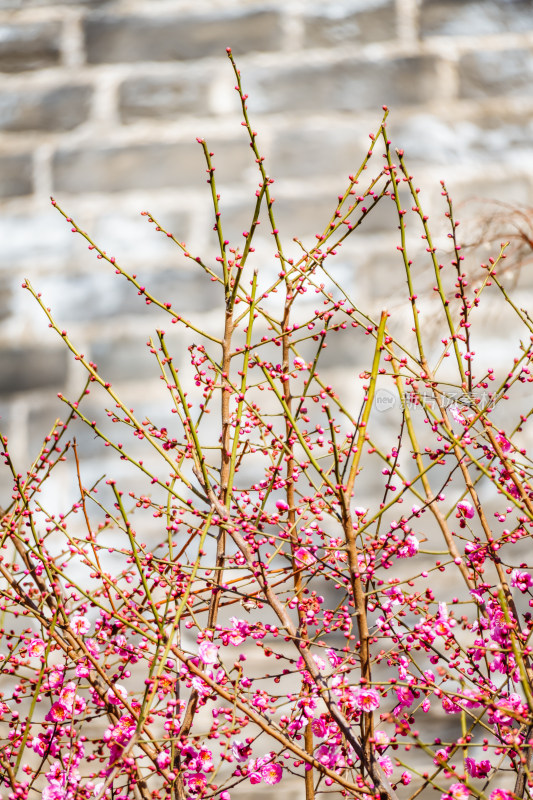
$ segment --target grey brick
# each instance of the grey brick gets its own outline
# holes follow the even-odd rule
[[[299,111],[309,112],[335,110],[355,112],[360,109],[379,108],[383,103],[393,107],[409,104],[421,104],[434,98],[437,85],[436,59],[429,56],[396,58],[389,61],[364,61],[351,59],[332,65],[297,66],[293,68],[248,69],[244,80],[245,90],[249,95],[248,106],[254,113],[269,113],[281,111]]]
[[[115,274],[110,268],[109,272],[94,274],[73,273],[44,276],[39,279],[39,289],[52,308],[56,319],[67,325],[72,321],[89,321],[106,320],[122,316],[159,315],[170,324],[170,317],[153,305],[148,305],[133,286]],[[215,285],[199,270],[195,272],[173,268],[163,268],[157,272],[137,276],[150,293],[163,302],[170,302],[175,312],[188,315],[196,312],[212,310],[220,302],[221,296]]]
[[[71,85],[53,89],[43,90],[0,91],[0,129],[8,131],[38,130],[47,131],[62,131],[71,130],[86,120],[88,116],[92,89],[85,85]]]
[[[39,261],[48,260],[57,264],[58,259],[68,259],[71,255],[70,251],[75,242],[75,237],[70,233],[70,229],[58,212],[50,207],[47,211],[31,214],[27,209],[25,213],[15,213],[9,214],[5,211],[0,216],[0,240],[3,244],[0,248],[0,270],[11,270],[14,263],[18,265],[27,264],[34,264]]]
[[[9,72],[14,72],[38,69],[58,65],[60,61],[60,37],[61,27],[59,23],[53,22],[38,22],[31,24],[0,24],[0,71]]]
[[[301,178],[322,175],[333,178],[338,177],[340,181],[352,173],[367,151],[366,143],[362,144],[364,140],[352,126],[348,128],[313,128],[309,126],[304,128],[298,127],[292,130],[284,129],[278,133],[274,133],[270,156],[268,160],[268,168],[275,179],[292,177]]]
[[[0,0],[0,10],[14,10],[32,8],[45,8],[51,6],[67,6],[95,8],[114,4],[116,0]]]
[[[460,59],[459,66],[460,96],[466,98],[480,98],[500,95],[509,96],[525,95],[530,97],[533,92],[533,51],[515,49],[500,51],[482,51],[465,54]]]
[[[127,123],[139,119],[148,118],[152,119],[173,117],[180,114],[206,113],[207,97],[210,79],[206,76],[199,78],[191,78],[185,79],[178,77],[154,76],[139,77],[125,80],[119,89],[119,111],[122,121]]]
[[[59,390],[64,386],[67,375],[68,352],[66,348],[58,349],[35,347],[27,347],[25,348],[10,348],[0,349],[0,394],[4,395],[49,387]]]
[[[142,340],[138,338],[133,339],[124,337],[118,340],[105,339],[93,342],[90,349],[90,359],[97,364],[99,373],[107,380],[113,383],[118,382],[136,380],[144,381],[157,378],[159,374],[159,368],[156,360],[148,351],[145,345],[146,337],[145,335]]]
[[[12,282],[5,278],[0,279],[0,322],[5,320],[10,316],[11,310],[13,291]]]
[[[451,120],[447,115],[442,118],[425,113],[411,115],[402,121],[392,120],[389,130],[396,145],[404,149],[408,163],[415,160],[432,165],[442,164],[446,165],[476,163],[490,158],[493,162],[513,162],[529,151],[533,129],[533,123],[527,114],[519,115],[507,114],[504,120],[493,115],[476,117],[472,120],[458,119]]]
[[[28,153],[23,154],[17,154],[0,156],[0,197],[4,198],[31,194],[33,189],[32,170],[32,156]]]
[[[305,197],[297,198],[288,198],[279,193],[274,208],[277,223],[282,235],[290,238],[322,234],[329,222],[336,207],[336,198],[332,196],[329,200],[323,196],[313,197],[312,193]],[[395,207],[388,197],[384,197],[370,212],[361,225],[364,233],[373,233],[393,229],[397,223],[397,216]],[[361,215],[356,213],[353,218],[355,222]],[[372,203],[361,204],[368,208]]]
[[[422,36],[442,35],[449,36],[500,34],[504,32],[518,32],[533,28],[533,7],[530,0],[479,0],[475,2],[466,0],[423,0],[420,12],[420,23]]]
[[[347,7],[326,6],[318,13],[308,15],[304,17],[304,47],[327,47],[350,43],[363,44],[391,39],[395,37],[396,30],[395,21],[395,5],[393,0],[374,0],[368,9],[352,11]]]
[[[88,63],[106,63],[185,60],[225,55],[225,48],[231,46],[236,55],[256,51],[278,50],[281,37],[279,14],[269,11],[259,11],[250,13],[201,16],[159,16],[155,17],[95,15],[89,17],[83,22]]]
[[[139,189],[143,190],[180,187],[193,185],[200,186],[206,179],[206,166],[202,151],[198,144],[188,143],[178,144],[153,144],[80,149],[64,149],[57,152],[53,160],[53,181],[55,191],[78,193],[89,192],[115,192]],[[213,142],[212,149],[215,154],[213,161],[219,181],[235,182],[242,178],[243,171],[251,163],[239,142]]]

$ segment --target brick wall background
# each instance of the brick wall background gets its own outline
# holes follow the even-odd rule
[[[208,328],[218,325],[219,296],[163,236],[159,236],[139,213],[146,208],[194,252],[215,256],[211,209],[203,159],[195,137],[204,136],[214,152],[226,234],[238,241],[247,225],[258,178],[243,129],[226,48],[230,44],[239,63],[258,141],[276,185],[277,220],[286,242],[297,236],[310,243],[329,217],[336,198],[368,147],[368,134],[379,126],[382,104],[390,105],[389,128],[394,144],[404,149],[431,216],[443,211],[438,180],[444,177],[465,221],[478,219],[484,204],[465,200],[480,198],[533,205],[533,0],[0,0],[0,430],[10,437],[10,450],[21,470],[27,467],[54,419],[67,413],[56,397],[58,390],[74,398],[85,378],[21,283],[28,276],[81,351],[88,355],[138,413],[161,419],[163,397],[156,366],[143,345],[164,318],[140,301],[135,291],[91,253],[48,202],[51,194],[92,238],[178,311],[197,314]],[[337,264],[340,279],[364,307],[393,309],[405,276],[396,255],[396,221],[391,209],[380,205],[357,238],[349,239]],[[494,299],[484,330],[487,348],[494,362],[506,356],[514,325]],[[78,433],[87,485],[106,470],[105,451],[81,426]],[[367,362],[346,343],[328,356],[337,378]],[[262,270],[274,269],[270,236],[254,239]],[[532,282],[526,265],[518,276],[518,305],[529,306]],[[173,331],[174,352],[187,353],[184,335]],[[127,467],[113,459],[112,475]]]
[[[445,177],[456,200],[474,196],[526,203],[532,198],[533,2],[525,0],[100,0],[0,0],[0,411],[3,429],[23,464],[32,456],[36,434],[42,435],[61,410],[55,392],[76,390],[83,377],[20,284],[27,275],[83,351],[92,356],[115,383],[128,384],[128,397],[156,402],[158,385],[153,363],[144,355],[143,343],[156,326],[158,317],[139,303],[135,293],[90,254],[49,203],[50,194],[108,251],[176,305],[210,316],[219,300],[167,242],[157,236],[138,214],[145,206],[197,252],[211,252],[211,212],[198,136],[206,137],[215,156],[228,233],[241,236],[257,179],[240,122],[239,108],[225,48],[231,44],[241,69],[251,112],[270,174],[275,177],[279,226],[287,239],[312,237],[330,213],[331,203],[367,148],[368,133],[378,126],[384,102],[391,107],[390,130],[395,143],[404,148],[418,181],[428,191],[425,204],[432,210],[439,204],[438,178]],[[382,304],[402,285],[403,274],[389,262],[395,233],[394,217],[384,209],[371,218],[362,236],[345,252],[346,280],[356,287],[361,303]],[[265,240],[265,260],[272,260]]]

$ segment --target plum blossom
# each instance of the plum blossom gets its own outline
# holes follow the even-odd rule
[[[377,760],[386,776],[391,777],[393,773],[394,769],[393,764],[389,756],[379,756]]]
[[[199,655],[202,660],[205,664],[212,664],[216,663],[217,659],[217,655],[219,647],[212,642],[208,641],[203,641],[199,647]]]
[[[43,640],[39,638],[35,638],[29,642],[28,647],[28,655],[31,657],[39,657],[43,655],[45,651],[45,644]]]
[[[410,558],[414,556],[418,553],[419,547],[419,541],[415,535],[409,534],[406,538],[404,542],[398,549],[397,554],[397,558]]]
[[[524,594],[533,584],[533,579],[529,573],[527,572],[516,569],[512,571],[510,582],[511,586],[518,588]]]
[[[467,519],[472,519],[475,514],[475,510],[473,506],[468,500],[463,500],[458,502],[456,507],[458,511],[459,515]]]
[[[448,410],[450,414],[455,421],[459,423],[465,423],[466,421],[463,415],[460,411],[457,405],[454,404],[449,406]]]
[[[380,704],[380,698],[378,692],[374,689],[362,687],[353,692],[354,704],[360,710],[367,712],[377,709]]]
[[[311,566],[316,560],[315,556],[306,548],[301,547],[296,549],[294,554],[296,563],[298,567]]]
[[[45,720],[48,721],[60,723],[67,721],[72,715],[72,711],[68,709],[65,705],[59,702],[54,702],[45,717]]]
[[[472,757],[465,757],[465,767],[468,774],[472,777],[486,778],[492,768],[492,763],[488,760],[483,760],[478,763]]]
[[[204,787],[206,783],[206,777],[201,773],[193,773],[185,776],[185,782],[188,788],[191,792],[195,794],[201,791]]]
[[[257,784],[262,781],[270,785],[274,785],[280,782],[282,775],[282,767],[274,761],[275,757],[275,753],[271,752],[259,758],[252,760],[249,764],[249,779],[252,784]]]
[[[467,800],[470,794],[469,790],[464,784],[460,783],[453,783],[449,788],[448,792],[441,795],[441,800]]]
[[[86,633],[90,630],[90,623],[88,619],[83,616],[77,615],[72,618],[70,623],[73,631],[77,634],[82,635]]]
[[[232,745],[232,752],[233,756],[237,762],[242,763],[246,762],[251,755],[252,752],[250,744],[242,742],[238,740],[233,740]]]
[[[158,765],[162,770],[169,766],[171,761],[171,757],[167,750],[162,750],[158,755],[156,759]]]
[[[121,701],[126,699],[128,695],[128,691],[123,685],[119,684],[115,684],[113,689],[109,689],[106,695],[106,698],[109,703],[113,705],[119,705]]]
[[[274,785],[280,782],[282,777],[282,769],[280,765],[276,763],[272,762],[269,764],[264,766],[261,770],[261,776],[264,782],[270,785]]]

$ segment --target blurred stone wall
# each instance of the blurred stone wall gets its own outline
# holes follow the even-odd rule
[[[442,208],[438,179],[445,178],[456,200],[479,197],[530,203],[533,160],[533,2],[521,0],[0,0],[0,424],[22,469],[35,454],[36,441],[65,410],[56,397],[57,390],[72,395],[82,386],[83,374],[21,284],[28,277],[82,352],[91,357],[132,403],[155,408],[161,396],[157,370],[143,343],[163,320],[76,237],[48,200],[51,194],[94,239],[161,298],[216,327],[217,293],[138,212],[146,208],[194,252],[214,255],[213,223],[203,158],[195,137],[205,136],[214,154],[227,234],[238,239],[248,223],[258,177],[245,136],[226,47],[233,47],[249,97],[249,109],[270,176],[275,176],[278,225],[289,244],[295,235],[310,243],[329,217],[336,197],[368,148],[368,134],[380,124],[382,104],[390,105],[390,137],[404,149],[431,211]],[[394,307],[395,293],[404,283],[400,262],[394,264],[396,225],[392,208],[377,211],[340,260],[341,278],[363,305]],[[272,246],[267,235],[257,243],[258,256],[272,266]],[[100,463],[101,453],[87,436],[85,454]],[[336,353],[338,367],[346,365],[349,351]]]

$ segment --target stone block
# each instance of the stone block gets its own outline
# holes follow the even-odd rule
[[[69,85],[52,89],[25,89],[17,91],[0,91],[0,130],[11,131],[15,132],[28,130],[49,131],[64,131],[71,130],[85,121],[88,117],[92,90],[88,85]]]
[[[117,339],[98,339],[90,344],[90,359],[98,365],[99,374],[113,384],[126,381],[149,381],[158,379],[160,372],[156,358],[150,353],[146,345],[148,334],[139,335],[134,338],[124,336]]]
[[[55,191],[74,193],[95,192],[113,192],[167,188],[178,188],[186,186],[201,186],[205,181],[206,164],[201,147],[197,143],[188,142],[173,144],[163,143],[137,144],[96,148],[91,147],[59,150],[53,158],[53,183]],[[249,159],[245,160],[248,154],[239,142],[228,141],[210,143],[218,181],[234,183],[242,178],[244,169],[249,166]]]
[[[155,230],[155,225],[147,222],[148,218],[139,212],[130,214],[120,209],[102,208],[100,215],[90,230],[91,237],[97,244],[115,257],[120,264],[128,269],[130,264],[136,267],[140,262],[144,265],[156,263],[160,264],[171,261],[176,254],[182,251],[163,233]],[[168,232],[172,232],[179,241],[186,239],[189,227],[188,214],[176,212],[166,212],[159,220]]]
[[[106,5],[112,5],[115,0],[58,0],[31,0],[0,0],[0,10],[9,10],[46,8],[50,6],[62,6],[86,8],[99,8]]]
[[[423,37],[434,36],[470,36],[494,34],[505,32],[519,32],[533,29],[533,6],[529,0],[423,0],[419,13],[421,34]]]
[[[409,105],[418,105],[434,99],[438,84],[437,59],[431,56],[411,56],[392,59],[388,61],[348,59],[336,64],[318,64],[264,69],[259,67],[248,69],[245,84],[249,96],[248,105],[251,113],[300,112],[325,112],[332,110],[354,112],[363,109],[379,109],[384,104],[394,107]]]
[[[58,65],[60,61],[60,43],[61,27],[59,23],[53,22],[37,22],[30,24],[19,24],[5,23],[0,25],[0,71],[7,72],[16,72],[39,69]]]
[[[533,92],[533,51],[522,49],[511,49],[507,50],[486,50],[464,54],[459,61],[459,92],[461,97],[470,99],[497,96],[531,96]]]
[[[10,315],[12,310],[13,288],[12,282],[8,277],[3,277],[0,280],[0,322],[6,320]]]
[[[45,388],[53,388],[60,391],[64,385],[67,377],[68,355],[67,348],[43,348],[36,345],[35,347],[7,347],[0,349],[0,394],[5,395]]]
[[[167,119],[186,114],[206,114],[209,87],[212,80],[211,76],[200,76],[202,77],[156,76],[135,77],[125,80],[121,85],[119,91],[119,112],[122,122],[127,123],[142,119]]]
[[[366,44],[395,38],[396,32],[395,5],[393,0],[375,0],[368,4],[366,9],[359,9],[353,10],[353,3],[341,5],[322,6],[316,13],[309,13],[304,16],[304,47],[333,47],[344,44]]]
[[[32,157],[30,153],[22,153],[20,154],[10,154],[0,155],[0,198],[5,198],[28,195],[32,193],[33,189],[33,173]]]
[[[109,269],[107,272],[58,274],[39,277],[39,289],[52,309],[58,324],[115,319],[121,316],[132,316],[159,315],[159,323],[171,324],[171,318],[164,312],[151,304],[147,304],[132,285]],[[175,312],[186,315],[196,312],[212,310],[220,301],[220,295],[215,284],[205,277],[199,269],[197,273],[173,268],[167,268],[141,276],[147,291],[162,302],[170,302]]]
[[[44,259],[51,260],[70,256],[71,245],[75,243],[75,238],[70,232],[68,225],[58,212],[50,207],[48,211],[34,214],[26,213],[10,213],[4,212],[0,217],[0,239],[2,246],[0,250],[0,270],[11,270],[14,264],[35,263]]]
[[[168,15],[148,16],[120,16],[97,14],[87,17],[83,24],[88,63],[106,63],[189,60],[215,56],[223,57],[227,47],[231,46],[236,56],[250,52],[279,50],[281,38],[280,17],[276,12],[259,10],[250,12],[213,13],[205,16]]]
[[[368,149],[368,138],[364,138],[360,125],[338,127],[328,126],[315,127],[310,124],[280,131],[274,130],[271,151],[268,161],[268,169],[275,179],[315,177],[321,175],[339,180],[339,192],[342,191],[349,175],[357,169]]]

